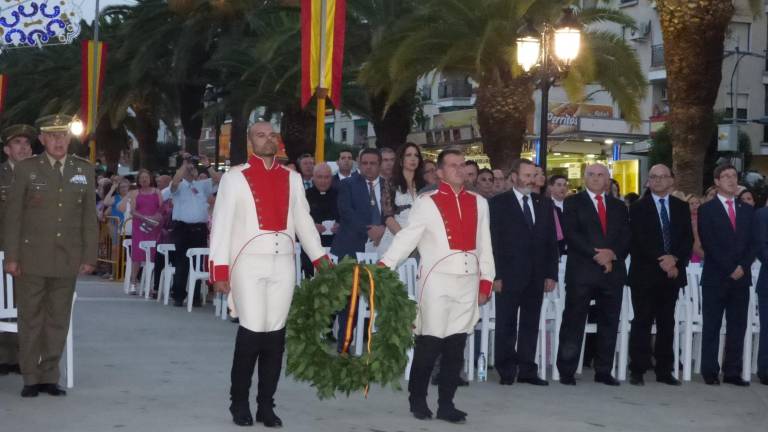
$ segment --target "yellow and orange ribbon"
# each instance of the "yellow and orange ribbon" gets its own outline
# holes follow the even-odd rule
[[[353,280],[350,298],[350,302],[345,330],[344,342],[342,348],[342,354],[347,354],[352,338],[352,330],[354,326],[354,319],[357,309],[357,305],[359,297],[360,271],[360,265],[356,265],[353,272]],[[366,361],[366,366],[370,360],[370,356],[372,345],[372,335],[375,313],[375,284],[372,272],[365,266],[365,270],[368,275],[369,283],[369,297],[370,317],[367,330],[368,339],[367,344],[367,351],[369,355]],[[366,384],[364,391],[365,397],[367,398],[370,385]]]

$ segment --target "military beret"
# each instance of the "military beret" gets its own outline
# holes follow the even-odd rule
[[[72,116],[64,114],[51,114],[37,119],[35,123],[41,132],[69,132],[71,123],[73,119]]]
[[[16,124],[8,127],[4,129],[0,135],[2,142],[6,145],[14,138],[19,136],[23,136],[28,138],[31,142],[35,140],[38,134],[36,129],[30,125],[24,124]]]

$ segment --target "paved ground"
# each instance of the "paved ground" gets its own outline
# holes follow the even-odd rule
[[[231,424],[228,412],[228,375],[236,326],[228,322],[215,320],[210,306],[188,313],[184,310],[124,296],[119,285],[89,279],[80,281],[75,312],[75,387],[65,399],[42,395],[35,399],[21,399],[18,394],[23,384],[18,376],[0,377],[0,432],[70,431],[74,432],[135,431],[211,431],[244,430]],[[416,421],[408,413],[406,393],[374,387],[367,401],[361,395],[320,402],[308,385],[283,378],[279,388],[277,411],[290,431],[329,431],[382,432],[468,430],[475,431],[698,431],[746,431],[765,432],[768,428],[768,387],[755,383],[747,389],[724,386],[712,388],[695,381],[677,389],[649,382],[643,389],[625,384],[615,389],[594,384],[588,374],[574,388],[553,383],[547,388],[518,385],[503,388],[494,382],[476,383],[458,391],[457,406],[469,412],[468,424],[456,427],[439,421]],[[429,402],[434,405],[436,396],[432,394]]]

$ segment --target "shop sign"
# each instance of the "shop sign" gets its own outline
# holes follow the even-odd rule
[[[578,118],[582,117],[613,118],[613,107],[608,105],[581,104],[577,103],[563,103],[555,102],[549,104],[548,121],[548,133],[551,135],[558,135],[576,132],[578,129]]]

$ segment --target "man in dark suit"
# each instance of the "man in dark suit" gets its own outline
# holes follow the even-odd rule
[[[754,228],[757,258],[761,261],[761,267],[756,286],[758,300],[760,327],[762,329],[768,329],[768,206],[755,211],[754,222]],[[764,330],[759,333],[758,354],[757,363],[758,361],[757,373],[761,383],[768,386],[768,331]]]
[[[374,252],[380,241],[385,231],[381,209],[382,196],[386,193],[385,188],[385,181],[380,177],[381,155],[377,149],[365,148],[359,155],[360,175],[355,175],[341,181],[338,193],[339,227],[331,246],[331,253],[341,259],[347,256],[355,258],[357,252]],[[344,341],[343,333],[346,325],[347,313],[346,309],[339,314],[338,348],[340,352]]]
[[[547,386],[548,382],[538,377],[535,360],[540,312],[544,292],[554,290],[557,282],[559,253],[555,234],[553,205],[549,199],[531,193],[536,175],[536,167],[530,160],[518,159],[512,163],[508,177],[512,189],[492,198],[490,202],[490,228],[496,271],[494,286],[496,293],[495,364],[502,385],[513,385],[516,375],[518,382]],[[518,329],[518,310],[520,316]]]
[[[618,381],[611,376],[624,283],[626,278],[625,259],[628,253],[630,242],[628,210],[623,202],[606,194],[610,179],[608,169],[602,164],[588,165],[585,171],[586,190],[565,199],[563,219],[568,252],[565,280],[566,297],[560,336],[560,342],[557,362],[562,384],[575,385],[574,375],[578,364],[590,301],[594,298],[596,302],[597,318],[597,346],[594,363],[595,371],[594,381],[610,385],[619,385]]]
[[[568,180],[565,176],[557,174],[550,177],[548,181],[548,192],[554,206],[555,212],[555,225],[556,233],[560,255],[565,255],[567,247],[562,227],[563,209],[564,201],[568,194]]]
[[[353,175],[353,167],[354,159],[352,151],[348,150],[341,150],[337,161],[338,171],[333,177],[333,187],[338,188],[341,181]]]
[[[655,358],[656,381],[672,385],[681,385],[680,381],[673,377],[674,357],[673,345],[675,322],[675,310],[680,288],[687,284],[686,269],[690,257],[693,241],[690,212],[688,204],[670,194],[674,186],[674,178],[671,171],[667,166],[659,164],[652,167],[649,172],[649,192],[630,207],[630,224],[632,233],[631,252],[632,257],[629,276],[634,313],[629,342],[630,366],[630,383],[634,385],[644,385],[643,375],[652,365],[651,358],[652,350]],[[651,350],[651,329],[654,319],[657,325],[655,348]]]
[[[744,336],[746,329],[751,271],[751,266],[755,258],[752,236],[753,207],[740,202],[736,197],[738,189],[738,173],[732,165],[725,164],[715,168],[714,177],[717,195],[698,209],[698,228],[702,246],[706,256],[701,277],[703,325],[702,330],[702,348],[701,373],[707,385],[719,385],[720,366],[718,359],[720,332],[724,312],[727,323],[723,372],[723,382],[747,387],[749,383],[741,378]]]

